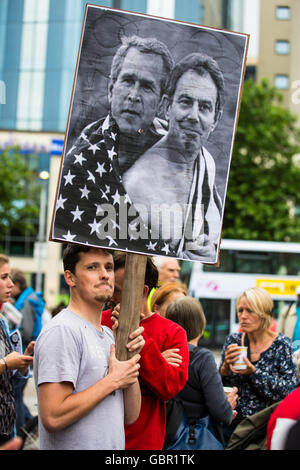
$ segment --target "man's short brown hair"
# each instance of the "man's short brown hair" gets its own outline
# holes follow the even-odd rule
[[[149,287],[149,293],[152,289],[157,287],[159,272],[158,274],[158,270],[151,257],[147,257],[146,269],[145,276],[145,284]],[[114,271],[117,271],[118,269],[125,268],[126,258],[126,253],[117,252],[114,256]]]
[[[84,245],[66,244],[63,253],[63,263],[64,271],[68,270],[74,274],[75,274],[76,264],[79,262],[80,258],[80,253],[86,253],[93,249],[98,249],[98,248],[90,246]],[[104,252],[113,256],[113,251],[109,250],[107,250],[104,248],[99,248],[100,251],[100,249],[104,251]]]

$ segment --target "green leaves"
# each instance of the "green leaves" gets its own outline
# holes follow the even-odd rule
[[[34,232],[36,229],[35,225],[38,219],[39,207],[39,189],[37,181],[37,174],[32,170],[29,167],[24,156],[19,154],[18,148],[6,148],[0,154],[0,240],[7,232],[14,232],[20,235]]]
[[[260,84],[255,84],[251,81],[245,81],[237,131],[234,146],[226,202],[222,236],[225,238],[285,241],[300,241],[300,219],[295,208],[300,207],[300,166],[293,157],[300,152],[300,132],[296,124],[296,118],[286,109],[281,106],[281,96],[276,89],[269,86],[267,80],[263,80]]]

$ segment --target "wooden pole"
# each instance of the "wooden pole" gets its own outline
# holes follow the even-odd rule
[[[138,254],[127,253],[126,258],[124,279],[121,298],[119,321],[116,338],[116,356],[118,360],[126,360],[136,353],[131,353],[127,350],[126,345],[129,341],[129,334],[139,327],[142,304],[143,292],[145,281],[145,277],[147,256]]]

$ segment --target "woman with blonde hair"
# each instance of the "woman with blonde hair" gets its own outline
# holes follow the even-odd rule
[[[226,339],[222,351],[220,371],[225,386],[238,386],[239,398],[236,410],[238,414],[231,428],[226,430],[228,438],[236,425],[243,419],[281,400],[291,392],[297,386],[297,377],[296,368],[292,356],[293,352],[290,339],[280,333],[278,334],[269,329],[271,324],[274,304],[271,296],[265,289],[254,287],[246,290],[237,298],[237,314],[241,332],[230,334]],[[240,353],[238,347],[242,345],[247,347],[247,357],[244,358],[245,368],[241,370],[235,369],[234,364]]]

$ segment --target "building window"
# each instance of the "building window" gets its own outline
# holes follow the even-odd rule
[[[289,76],[287,75],[281,74],[277,74],[276,76],[275,74],[274,84],[277,89],[285,90],[289,88]]]
[[[280,6],[276,7],[276,19],[281,20],[289,20],[290,18],[290,7],[286,6]]]
[[[23,130],[40,130],[42,126],[43,109],[44,101],[44,88],[46,59],[48,28],[48,21],[50,4],[50,0],[24,0],[24,7],[22,35],[20,61],[19,85],[18,92],[17,117],[16,128]]]
[[[285,40],[276,40],[275,43],[275,53],[281,55],[286,55],[290,53],[290,45],[289,41]]]

